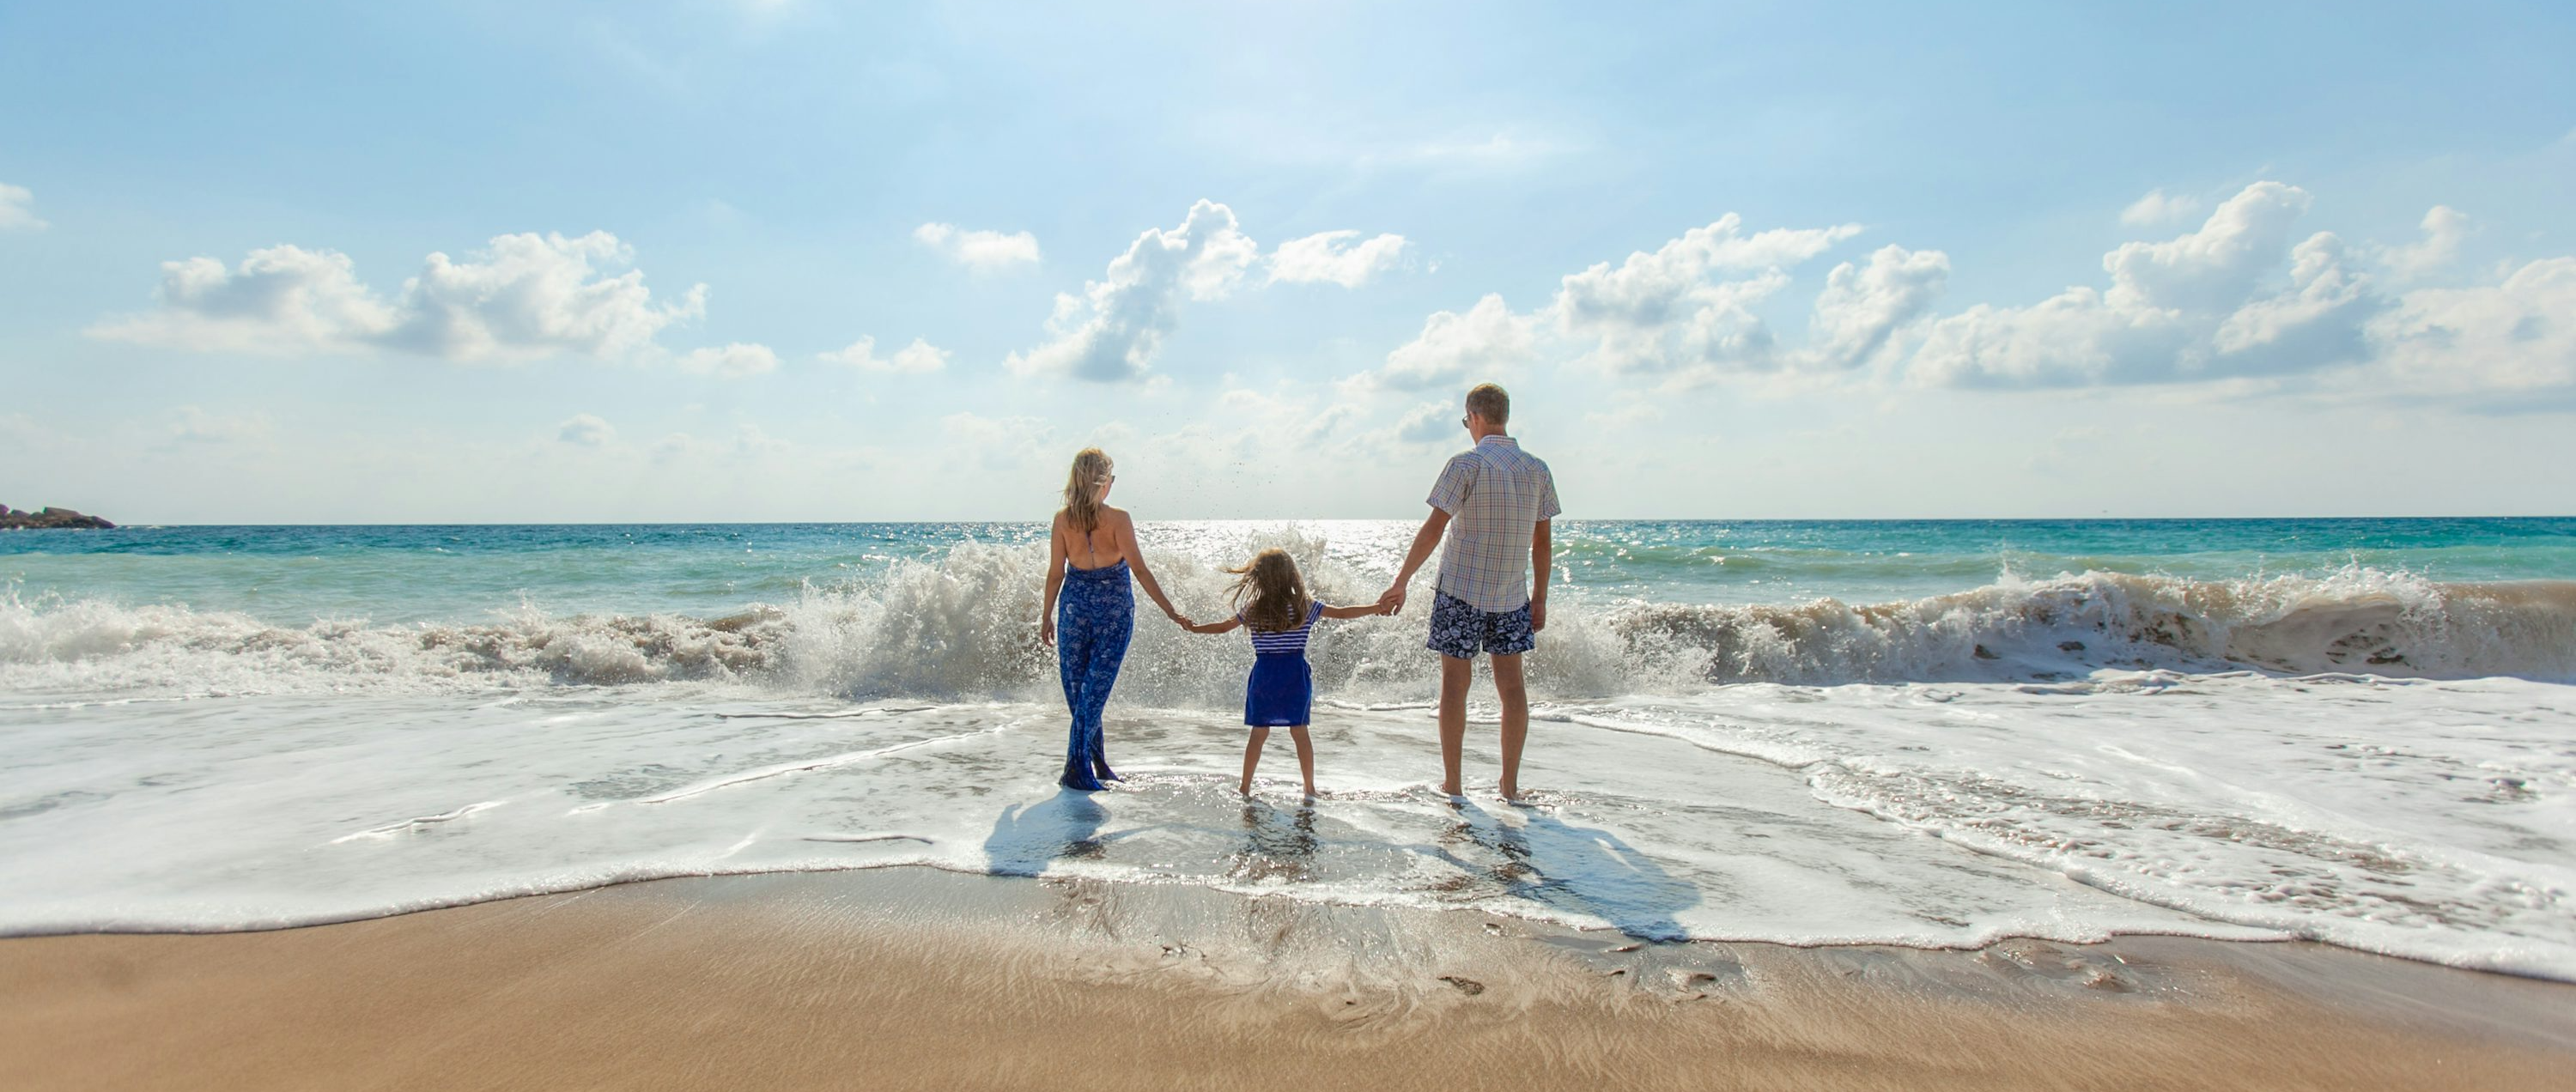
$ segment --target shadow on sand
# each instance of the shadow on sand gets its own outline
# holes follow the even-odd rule
[[[1098,835],[1109,814],[1092,794],[1061,789],[1056,795],[1038,803],[1004,808],[985,844],[989,872],[995,875],[1038,876],[1055,859],[1093,859],[1104,855],[1109,839]]]
[[[1608,831],[1574,825],[1538,809],[1512,809],[1501,817],[1468,804],[1431,852],[1468,874],[1455,892],[1470,896],[1500,894],[1527,899],[1549,909],[1604,920],[1629,937],[1652,941],[1680,941],[1687,937],[1674,915],[1702,901],[1698,888],[1669,874],[1648,856]]]

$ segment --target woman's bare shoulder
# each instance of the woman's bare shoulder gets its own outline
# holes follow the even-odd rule
[[[1130,527],[1133,523],[1131,516],[1125,509],[1102,505],[1099,511],[1100,520],[1104,526],[1117,527]]]

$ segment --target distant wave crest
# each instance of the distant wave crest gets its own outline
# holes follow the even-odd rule
[[[2551,681],[2576,680],[2576,582],[2438,583],[2410,574],[2355,566],[2330,575],[2211,581],[2091,571],[2042,579],[2006,578],[1972,590],[1902,602],[1727,606],[1581,603],[1560,595],[1530,667],[1534,689],[1547,698],[1673,692],[1747,680],[1799,684],[2073,677],[2100,667],[2367,673],[2438,678],[2504,675]],[[358,619],[279,627],[239,613],[96,600],[52,601],[0,590],[0,684],[17,691],[244,693],[479,689],[698,682],[855,697],[1042,698],[1055,684],[1053,658],[1036,631],[1044,553],[1035,549],[966,543],[933,562],[903,562],[869,580],[808,587],[794,602],[755,606],[729,617],[556,615],[520,605],[475,624],[374,625]],[[1319,688],[1358,700],[1419,694],[1437,674],[1420,636],[1431,588],[1424,580],[1405,616],[1335,624],[1313,649]],[[1239,639],[1192,637],[1144,608],[1120,688],[1123,700],[1218,707],[1237,700],[1246,653]],[[1374,599],[1375,579],[1329,561],[1318,543],[1290,540],[1320,597],[1332,602]],[[1172,557],[1159,570],[1180,604],[1216,613],[1224,576]]]

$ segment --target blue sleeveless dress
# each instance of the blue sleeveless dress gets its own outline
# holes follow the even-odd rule
[[[1314,602],[1303,624],[1292,630],[1272,632],[1248,629],[1256,654],[1247,685],[1245,720],[1246,726],[1275,727],[1309,724],[1313,694],[1311,669],[1304,652],[1314,624],[1320,617],[1325,605]]]

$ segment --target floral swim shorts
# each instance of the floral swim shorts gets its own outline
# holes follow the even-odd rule
[[[1471,659],[1480,651],[1496,655],[1516,655],[1534,648],[1534,635],[1528,605],[1506,612],[1485,612],[1454,596],[1437,592],[1429,628],[1428,648],[1445,656]]]

